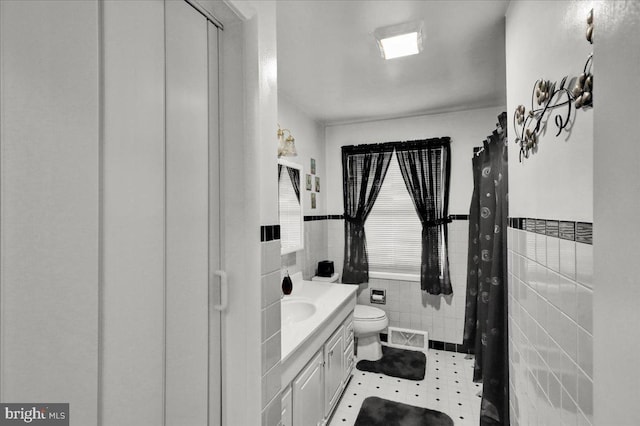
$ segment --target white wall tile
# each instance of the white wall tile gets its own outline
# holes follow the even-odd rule
[[[575,241],[560,239],[560,273],[565,276],[575,281],[576,275],[576,245]]]
[[[262,344],[262,373],[263,375],[271,369],[280,361],[281,355],[281,334],[282,333],[278,332]]]
[[[281,365],[279,361],[278,361],[275,366],[264,375],[262,379],[262,406],[266,407],[269,402],[280,392],[281,386]]]
[[[547,251],[546,244],[546,236],[542,234],[535,234],[535,251],[536,255],[535,260],[540,264],[546,266]]]
[[[577,323],[587,331],[592,334],[593,330],[593,291],[579,284],[576,287],[577,311]]]
[[[591,334],[579,327],[578,330],[578,349],[577,353],[578,357],[578,365],[586,374],[589,378],[593,378],[593,338]]]
[[[572,319],[576,319],[577,308],[576,289],[576,285],[575,281],[570,280],[564,277],[560,277],[559,282],[560,304],[559,308],[568,316]]]
[[[546,236],[547,258],[547,267],[553,271],[560,272],[560,238],[552,237]]]
[[[277,395],[262,412],[262,426],[279,426],[280,424],[282,412],[281,402],[281,398]]]
[[[576,243],[576,269],[577,281],[592,289],[593,287],[593,245],[581,243]]]
[[[276,333],[280,331],[281,327],[281,307],[279,300],[266,308],[262,312],[262,341],[264,342]]]
[[[565,389],[563,389],[562,394],[562,401],[561,418],[564,425],[568,426],[572,426],[577,425],[577,407],[575,403],[571,398]]]
[[[544,237],[544,250],[540,235],[514,230],[512,240],[512,273],[509,288],[510,365],[512,388],[511,405],[518,417],[511,422],[529,425],[569,424],[577,426],[578,419],[590,422],[590,416],[582,416],[576,405],[580,397],[580,388],[592,372],[592,289],[576,282],[576,243],[552,237]],[[592,391],[592,385],[583,392],[586,408]],[[543,250],[546,260],[541,262]]]
[[[591,379],[581,372],[580,372],[578,376],[578,405],[580,409],[590,423],[593,423],[593,383]]]
[[[261,273],[263,275],[270,273],[277,270],[279,271],[281,267],[281,256],[280,252],[281,248],[280,240],[274,240],[270,241],[261,243],[261,254],[262,258],[261,267],[262,268]]]
[[[262,295],[262,307],[265,308],[270,305],[280,300],[282,292],[281,287],[281,278],[280,271],[279,269],[261,277]]]

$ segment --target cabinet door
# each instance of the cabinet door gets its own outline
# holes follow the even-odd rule
[[[324,397],[323,354],[320,350],[300,373],[293,382],[293,418],[295,426],[316,426],[323,421],[324,413]]]
[[[281,426],[292,426],[293,422],[292,409],[292,392],[291,387],[288,387],[286,391],[283,394],[281,402]]]
[[[327,342],[325,346],[325,413],[329,413],[331,409],[337,402],[341,393],[344,374],[344,344],[343,327],[341,326]]]

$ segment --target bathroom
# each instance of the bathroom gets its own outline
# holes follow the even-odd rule
[[[637,193],[640,123],[637,118],[640,8],[636,1],[528,1],[478,2],[501,11],[501,41],[494,48],[503,62],[494,77],[503,88],[501,99],[485,97],[446,105],[457,93],[457,69],[450,70],[439,109],[355,117],[317,118],[300,106],[304,95],[290,92],[297,67],[322,50],[309,44],[301,56],[287,59],[287,37],[309,28],[330,38],[342,28],[383,14],[384,2],[330,2],[328,9],[346,8],[326,29],[311,2],[229,1],[193,1],[189,4],[206,18],[198,28],[202,49],[217,47],[217,55],[198,56],[199,69],[219,70],[219,75],[194,75],[180,80],[173,71],[181,62],[181,37],[166,37],[165,24],[196,31],[196,27],[172,20],[174,1],[0,2],[1,101],[0,258],[0,403],[69,403],[71,425],[276,425],[280,421],[283,366],[279,358],[281,280],[286,270],[310,281],[320,260],[331,259],[337,272],[342,272],[344,253],[341,146],[450,136],[452,156],[449,247],[453,297],[424,296],[415,282],[373,278],[359,290],[358,304],[370,301],[371,289],[386,290],[388,326],[428,331],[433,350],[452,357],[462,340],[469,205],[473,188],[472,153],[495,128],[498,114],[506,110],[509,145],[509,361],[510,425],[636,425],[640,420],[634,389],[640,380],[636,359],[640,338],[633,324],[637,322],[638,200]],[[209,104],[208,114],[220,116],[218,130],[206,116],[198,116],[199,134],[219,134],[219,180],[211,185],[221,203],[198,226],[219,221],[219,259],[179,269],[173,248],[189,243],[169,226],[182,202],[206,203],[206,198],[172,185],[173,156],[181,153],[170,139],[193,114],[169,119],[167,106],[176,99],[170,82],[202,92],[187,83],[208,79],[222,84],[201,86],[219,101]],[[530,105],[535,80],[579,75],[591,51],[597,88],[591,108],[574,110],[574,121],[557,136],[553,117],[539,135],[537,151],[520,162],[512,117],[518,105]],[[311,191],[301,184],[304,210],[304,250],[280,254],[277,169],[278,125],[294,137],[299,156],[288,158],[314,178]],[[183,274],[203,270],[214,294],[211,305],[189,306],[207,294],[180,283]],[[393,2],[394,19],[370,28],[424,18],[411,13],[431,2]],[[427,27],[423,56],[430,52],[429,43],[458,36]],[[589,10],[594,9],[595,43],[584,40]],[[552,233],[563,224],[573,224],[574,236]],[[461,16],[477,2],[454,2]],[[410,298],[427,312],[402,309]],[[379,54],[372,33],[367,53]],[[477,58],[466,66],[480,68],[488,64]],[[457,50],[462,65],[470,53]],[[169,67],[163,55],[176,55]]]

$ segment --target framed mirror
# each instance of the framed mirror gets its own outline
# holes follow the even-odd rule
[[[283,159],[278,159],[278,195],[279,217],[281,244],[281,254],[286,254],[303,249],[304,243],[303,222],[304,224],[301,185],[301,178],[303,174],[302,166]]]

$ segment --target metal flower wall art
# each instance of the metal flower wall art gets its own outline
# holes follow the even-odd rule
[[[519,161],[537,151],[540,133],[545,130],[549,117],[555,112],[554,121],[557,128],[556,137],[568,127],[574,110],[591,108],[593,104],[593,76],[592,72],[593,52],[588,57],[581,74],[568,80],[566,75],[558,84],[549,80],[540,79],[535,82],[531,97],[531,107],[528,112],[523,104],[516,108],[514,115],[514,127],[516,135],[515,141],[520,147]],[[593,8],[587,18],[586,40],[593,45]]]

